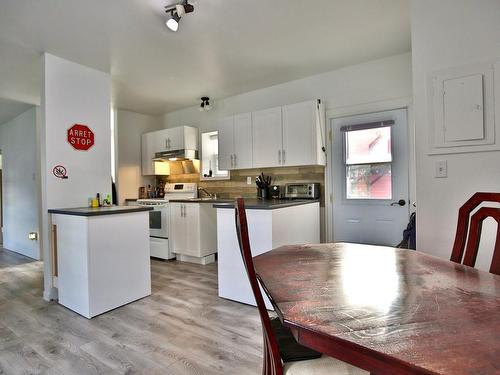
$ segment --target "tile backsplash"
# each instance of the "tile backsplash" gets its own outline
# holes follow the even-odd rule
[[[321,206],[324,206],[324,179],[325,167],[321,166],[302,166],[300,167],[286,167],[264,168],[237,170],[231,171],[230,180],[200,181],[200,174],[182,174],[158,177],[158,181],[171,183],[180,182],[195,182],[209,192],[219,194],[221,198],[234,198],[238,196],[249,197],[256,197],[256,192],[255,177],[263,173],[272,177],[272,184],[283,185],[287,183],[302,182],[316,182],[320,183],[321,197]],[[252,184],[247,186],[247,177],[252,177]]]

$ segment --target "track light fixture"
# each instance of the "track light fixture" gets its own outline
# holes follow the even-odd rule
[[[210,100],[209,97],[203,96],[205,97],[201,97],[201,103],[199,109],[199,111],[209,111],[211,108],[209,101]]]
[[[166,25],[170,30],[175,32],[178,30],[179,24],[181,17],[188,13],[194,12],[194,5],[188,4],[188,0],[184,0],[177,4],[165,7],[165,12],[170,14],[170,18],[166,21]]]

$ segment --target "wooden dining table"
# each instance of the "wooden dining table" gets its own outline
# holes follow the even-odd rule
[[[386,247],[346,243],[284,246],[255,257],[254,262],[257,276],[283,324],[289,328],[299,343],[378,375],[419,374],[473,375],[500,374],[500,276],[415,251]]]

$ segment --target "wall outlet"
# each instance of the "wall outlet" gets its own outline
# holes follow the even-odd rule
[[[253,177],[249,176],[247,178],[247,185],[252,185],[252,178]]]
[[[440,160],[442,161],[437,161],[435,165],[435,177],[438,178],[447,178],[447,161],[445,160]]]

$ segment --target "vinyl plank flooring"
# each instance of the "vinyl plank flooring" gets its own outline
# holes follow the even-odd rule
[[[54,302],[49,303],[42,300],[43,264],[0,248],[0,374],[165,374],[169,375],[192,374],[198,375],[231,374],[252,375],[261,373],[262,355],[262,334],[257,310],[253,307],[222,299],[217,296],[217,264],[202,266],[172,261],[152,260],[152,295],[92,319],[88,320]]]

